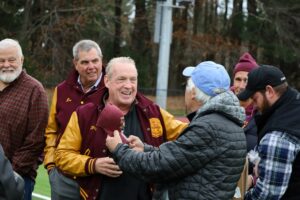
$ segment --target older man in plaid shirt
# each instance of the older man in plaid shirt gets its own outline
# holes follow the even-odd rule
[[[14,171],[21,175],[25,182],[25,200],[31,199],[39,162],[39,157],[42,155],[45,144],[44,133],[47,122],[48,114],[48,105],[47,96],[43,87],[37,80],[30,76],[24,71],[22,69],[24,59],[21,47],[17,41],[10,39],[5,39],[0,41],[0,142],[3,147],[6,156],[12,164]]]
[[[254,177],[252,187],[246,194],[245,200],[256,199],[262,200],[267,199],[278,200],[276,199],[299,200],[300,198],[300,120],[299,116],[300,108],[300,93],[292,88],[288,87],[285,76],[278,68],[271,66],[261,66],[248,74],[248,83],[245,91],[237,96],[242,100],[252,98],[255,105],[261,114],[255,117],[258,130],[258,151],[260,158],[258,165],[258,177]]]

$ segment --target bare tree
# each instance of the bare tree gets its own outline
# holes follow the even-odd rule
[[[114,25],[115,23],[115,30],[114,45],[114,54],[117,55],[115,56],[120,55],[121,51],[120,49],[121,37],[121,23],[122,7],[121,9],[122,4],[122,0],[115,0],[115,20]]]
[[[156,66],[153,61],[152,56],[152,44],[147,13],[152,12],[148,9],[152,8],[151,4],[148,6],[148,1],[144,0],[135,0],[135,18],[133,24],[133,28],[131,41],[132,45],[132,51],[135,58],[138,64],[138,68],[140,73],[140,81],[142,85],[147,86],[154,85],[156,80],[155,76],[156,72]]]
[[[231,41],[236,44],[239,45],[241,44],[241,34],[243,31],[243,12],[242,8],[243,4],[243,0],[234,0],[233,3],[233,9],[231,17],[231,24],[229,32],[230,34]]]
[[[202,12],[204,1],[205,0],[195,0],[194,12],[193,25],[193,34],[196,36],[199,31],[199,30],[202,25],[202,19],[201,21],[202,17]]]

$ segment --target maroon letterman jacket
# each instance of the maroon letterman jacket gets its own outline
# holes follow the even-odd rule
[[[102,99],[107,92],[107,88],[103,88],[93,95],[101,96],[101,102],[99,99],[95,101],[79,107],[72,115],[69,123],[57,149],[56,154],[56,162],[59,168],[66,174],[68,174],[78,181],[80,188],[81,197],[84,199],[92,199],[97,198],[100,191],[102,175],[95,172],[95,162],[97,158],[103,157],[107,157],[109,153],[106,147],[105,143],[107,135],[100,127],[97,122],[98,117],[104,106]],[[174,117],[165,111],[138,92],[135,103],[138,119],[139,119],[145,142],[154,146],[158,146],[169,138],[168,134],[176,134],[176,136],[188,125],[186,124],[174,119]]]
[[[55,88],[53,96],[52,101],[48,123],[45,134],[46,140],[46,146],[44,150],[45,155],[44,162],[44,166],[49,170],[55,166],[54,161],[54,152],[66,127],[71,115],[76,109],[79,106],[87,103],[92,101],[92,98],[97,98],[96,94],[91,97],[91,94],[93,94],[100,88],[104,87],[104,83],[103,78],[105,72],[103,67],[101,80],[97,87],[93,89],[86,93],[83,92],[77,80],[79,75],[77,71],[75,70],[72,71],[66,80],[61,83]]]

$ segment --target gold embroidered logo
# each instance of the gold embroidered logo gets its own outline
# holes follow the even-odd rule
[[[97,129],[95,125],[93,125],[90,127],[90,131],[96,131]]]
[[[72,102],[72,99],[68,97],[66,100],[67,104],[69,102]]]
[[[150,118],[150,124],[152,137],[157,138],[163,135],[163,131],[161,123],[159,119],[157,118]]]

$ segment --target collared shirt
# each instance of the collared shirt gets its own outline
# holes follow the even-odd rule
[[[12,164],[14,171],[23,176],[27,176],[33,179],[36,177],[37,173],[36,171],[40,155],[42,154],[44,146],[44,133],[47,122],[48,114],[48,106],[47,95],[41,84],[35,79],[23,71],[18,78],[2,91],[0,93],[0,142],[3,147],[6,156]]]
[[[288,187],[288,186],[292,171],[292,166],[297,154],[300,152],[300,143],[298,139],[283,132],[275,131],[266,134],[262,139],[258,147],[259,155],[261,159],[258,166],[258,172],[259,176],[256,184],[246,195],[245,200],[253,200],[260,199],[258,200],[271,199],[281,199]]]
[[[96,89],[100,82],[102,77],[102,72],[99,77],[93,86],[90,87],[85,93],[86,93],[92,90]],[[78,83],[81,87],[82,91],[84,91],[84,88],[80,80],[80,76],[79,74],[77,81]]]

